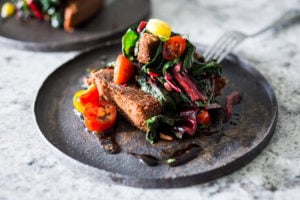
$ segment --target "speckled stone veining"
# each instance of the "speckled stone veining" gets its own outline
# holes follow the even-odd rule
[[[33,104],[37,90],[48,75],[59,66],[79,53],[75,52],[46,53],[22,51],[8,48],[0,45],[0,154],[0,200],[17,199],[124,199],[207,199],[211,200],[218,199],[227,200],[231,199],[288,200],[295,200],[300,198],[300,72],[300,22],[278,33],[268,33],[244,42],[235,49],[234,53],[250,62],[265,76],[272,86],[277,96],[279,107],[278,123],[274,135],[269,144],[253,161],[241,169],[225,177],[203,184],[190,187],[175,189],[140,189],[117,185],[111,185],[86,175],[86,173],[79,173],[63,163],[42,140],[33,118]],[[224,31],[235,29],[250,33],[254,32],[267,25],[285,11],[292,8],[300,8],[300,0],[294,0],[281,1],[255,0],[249,2],[234,0],[218,0],[214,1],[204,0],[168,0],[164,1],[152,0],[152,17],[168,21],[176,32],[186,33],[192,41],[208,45],[212,44]]]

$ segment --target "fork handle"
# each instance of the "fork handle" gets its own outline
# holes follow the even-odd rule
[[[290,10],[284,13],[284,14],[271,24],[263,29],[249,36],[256,36],[267,31],[272,30],[278,31],[289,25],[290,25],[300,19],[300,10],[296,10]]]

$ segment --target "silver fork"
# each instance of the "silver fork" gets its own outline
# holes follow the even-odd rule
[[[209,48],[205,51],[203,55],[205,59],[205,60],[210,61],[208,60],[215,59],[219,63],[225,58],[227,54],[233,50],[236,46],[246,39],[252,37],[254,37],[267,31],[272,30],[278,31],[291,24],[299,20],[300,18],[300,10],[289,10],[271,24],[268,26],[257,32],[256,33],[247,35],[247,34],[237,31],[229,31],[224,34]]]

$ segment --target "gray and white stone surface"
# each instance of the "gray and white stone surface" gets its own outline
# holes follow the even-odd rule
[[[110,185],[80,173],[74,172],[70,166],[65,166],[52,152],[41,139],[33,118],[33,104],[36,92],[46,77],[59,66],[80,52],[52,52],[48,53],[23,51],[0,46],[0,167],[0,200],[21,199],[119,199],[177,199],[207,199],[211,200],[218,199],[227,200],[231,199],[288,200],[300,200],[300,64],[300,22],[295,25],[276,34],[266,34],[243,42],[233,53],[248,60],[263,74],[270,83],[277,95],[279,107],[279,116],[276,131],[268,146],[251,163],[229,175],[207,183],[179,189],[140,189],[117,185]],[[300,0],[257,0],[249,1],[227,0],[188,0],[184,1],[176,0],[152,0],[152,17],[162,19],[170,23],[175,31],[188,34],[192,41],[208,45],[212,44],[224,31],[235,29],[250,33],[260,29],[275,19],[286,10],[294,8],[300,9]]]

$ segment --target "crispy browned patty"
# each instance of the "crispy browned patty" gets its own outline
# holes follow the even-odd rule
[[[156,36],[152,34],[148,33],[144,33],[139,41],[139,49],[138,53],[137,58],[139,62],[144,64],[148,63],[151,59],[152,55],[156,52],[153,51],[156,49],[160,42],[160,39]]]
[[[70,0],[68,1],[67,2],[67,7],[65,8],[64,17],[64,29],[67,31],[73,31],[74,27],[75,27],[85,22],[91,18],[98,13],[101,9],[103,5],[103,0],[88,0],[90,1],[82,0]]]
[[[146,124],[146,120],[153,116],[157,115],[162,112],[162,107],[160,103],[151,95],[144,92],[140,89],[136,87],[132,86],[125,86],[112,83],[113,77],[113,69],[101,69],[91,74],[92,78],[97,87],[100,96],[106,100],[115,103],[118,109],[118,111],[136,127],[141,130],[146,131],[147,129]]]

